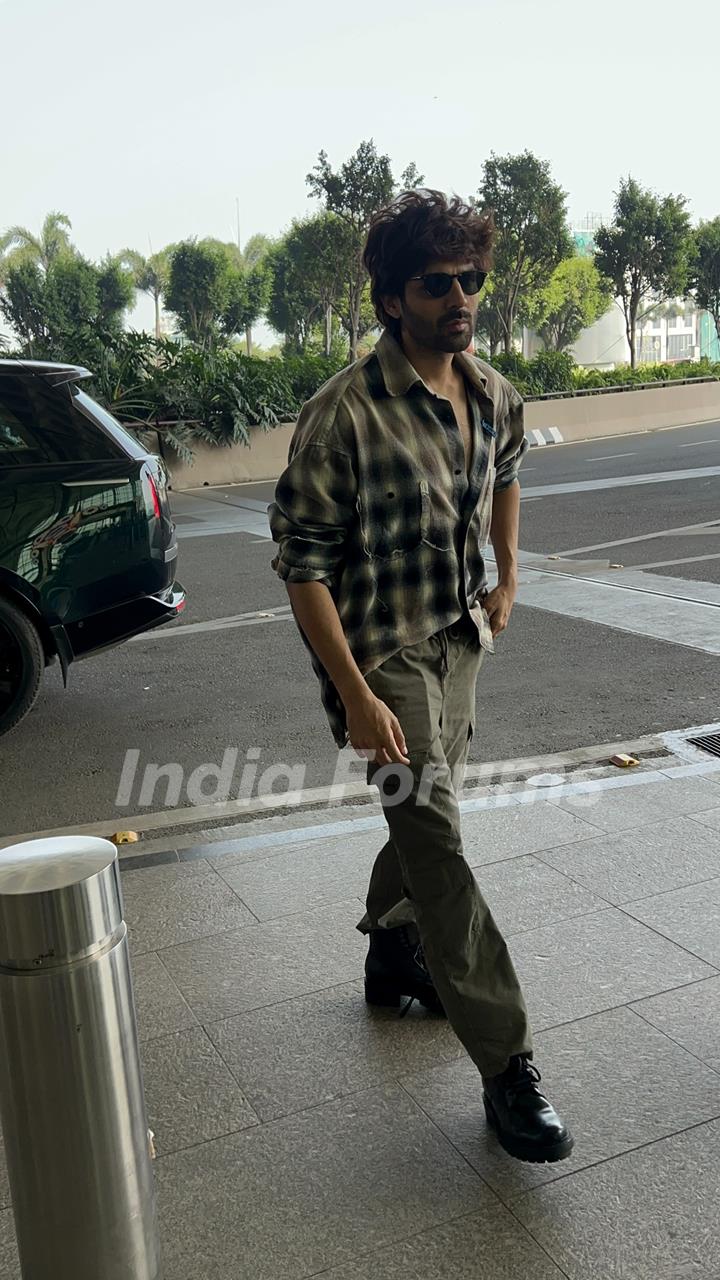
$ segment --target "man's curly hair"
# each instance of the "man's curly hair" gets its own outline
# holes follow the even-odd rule
[[[455,196],[449,199],[441,191],[425,189],[405,192],[375,215],[370,226],[364,251],[364,262],[370,276],[372,300],[379,322],[396,333],[400,323],[384,310],[382,296],[403,295],[405,284],[410,277],[421,273],[427,264],[438,259],[454,259],[471,262],[480,270],[488,271],[492,264],[492,248],[495,231],[493,213],[481,212]]]

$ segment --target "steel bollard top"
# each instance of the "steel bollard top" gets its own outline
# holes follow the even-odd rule
[[[0,967],[32,972],[52,968],[82,960],[106,946],[124,926],[116,847],[107,840],[89,837],[62,837],[29,841],[0,850]]]

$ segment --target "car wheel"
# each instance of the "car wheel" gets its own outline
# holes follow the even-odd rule
[[[38,694],[45,664],[42,643],[36,627],[17,607],[5,599],[0,598],[0,734],[8,731],[20,722],[33,706]]]

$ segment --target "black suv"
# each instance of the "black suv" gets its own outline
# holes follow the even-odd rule
[[[70,663],[176,617],[186,603],[183,590],[174,580],[178,548],[167,495],[165,466],[76,384],[91,374],[83,368],[31,361],[0,360],[0,733],[12,728],[33,707],[47,663],[59,659],[66,685]]]

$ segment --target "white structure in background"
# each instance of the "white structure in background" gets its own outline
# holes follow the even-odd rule
[[[672,303],[663,303],[648,309],[641,316],[636,327],[636,360],[638,364],[671,363],[700,359],[700,314],[689,300],[678,300]],[[625,331],[625,322],[621,305],[615,301],[610,311],[592,326],[582,332],[571,352],[579,365],[603,369],[630,362],[630,353]]]
[[[636,332],[636,359],[638,364],[660,363],[699,359],[701,355],[701,318],[693,303],[686,299],[646,306],[638,321]],[[596,323],[581,333],[576,343],[570,350],[577,363],[587,368],[609,369],[630,362],[630,352],[625,330],[625,321],[621,304],[616,300],[609,311]],[[600,214],[589,214],[580,226],[571,231],[578,254],[591,257],[594,251],[594,234],[603,221]],[[523,350],[528,355],[534,355],[542,345],[535,334],[526,330],[523,335]]]

